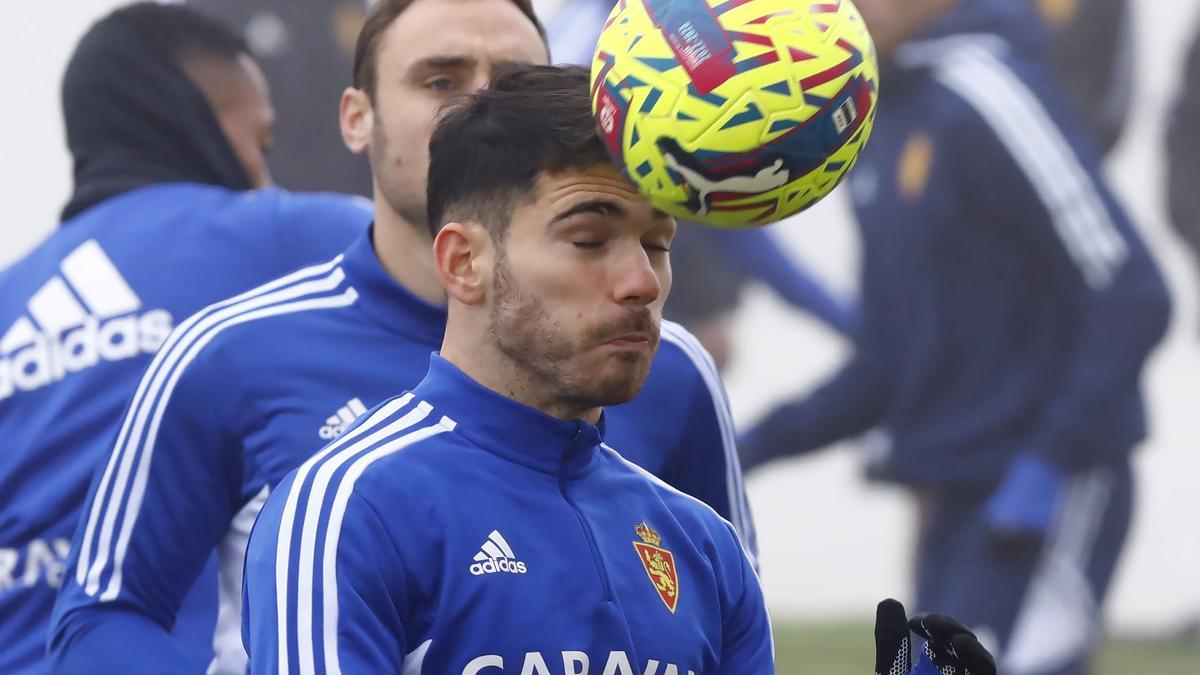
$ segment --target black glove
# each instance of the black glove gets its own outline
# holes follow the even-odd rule
[[[997,669],[992,655],[981,645],[976,636],[958,621],[950,616],[938,614],[926,614],[913,617],[908,623],[910,629],[925,639],[924,652],[943,675],[996,675]]]
[[[956,620],[948,616],[936,614],[919,615],[908,621],[903,605],[896,600],[888,599],[878,604],[875,631],[876,653],[875,675],[997,675],[993,658],[972,633]],[[926,641],[915,665],[910,665],[912,652],[910,630],[923,637]]]

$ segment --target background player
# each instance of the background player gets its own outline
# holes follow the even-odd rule
[[[1146,432],[1139,383],[1145,359],[1163,334],[1168,314],[1168,296],[1153,259],[1101,179],[1094,148],[1040,65],[1022,56],[1040,47],[1026,42],[1029,6],[988,0],[908,2],[903,13],[884,0],[858,2],[891,73],[888,98],[882,101],[874,135],[850,183],[865,245],[862,284],[864,323],[852,360],[808,398],[776,410],[751,432],[745,449],[749,464],[815,449],[879,424],[890,434],[890,450],[875,470],[915,490],[921,506],[917,588],[919,608],[956,614],[1000,648],[1003,673],[1082,673],[1099,631],[1100,609],[1127,532],[1132,504],[1129,453]]]
[[[120,414],[150,358],[176,322],[209,303],[336,252],[366,227],[371,215],[359,202],[341,197],[291,194],[265,187],[271,180],[265,161],[274,118],[263,77],[240,38],[189,9],[143,4],[122,8],[94,25],[78,44],[62,83],[62,104],[69,148],[75,163],[73,192],[58,230],[0,276],[0,432],[5,440],[0,476],[0,673],[44,673],[45,631],[81,503],[95,465],[115,438]],[[213,577],[210,573],[194,622],[175,627],[187,635],[211,633]],[[109,649],[129,649],[127,644],[108,644]]]
[[[444,292],[434,271],[424,193],[427,142],[437,109],[482,85],[499,61],[546,62],[546,49],[529,5],[511,0],[420,0],[379,2],[371,10],[358,41],[353,85],[342,99],[342,125],[350,149],[369,152],[376,183],[376,220],[372,229],[337,258],[199,315],[190,329],[179,331],[144,377],[145,389],[126,414],[126,428],[98,476],[78,533],[78,551],[58,605],[50,648],[64,671],[85,665],[92,672],[161,671],[177,662],[164,649],[159,660],[100,659],[105,645],[91,643],[92,625],[102,625],[127,641],[161,643],[203,561],[218,547],[222,561],[222,613],[214,671],[245,670],[238,632],[241,564],[250,525],[272,487],[363,410],[424,376],[429,353],[440,346],[445,320]],[[663,342],[641,395],[634,402],[609,410],[606,436],[623,445],[626,457],[708,504],[735,524],[753,551],[753,531],[742,487],[727,402],[713,363],[692,337],[676,325],[665,324]],[[198,489],[178,490],[179,476],[186,476]]]

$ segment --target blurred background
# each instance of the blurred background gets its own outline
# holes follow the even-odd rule
[[[1145,379],[1152,434],[1135,455],[1137,487],[1132,533],[1105,610],[1112,639],[1102,657],[1099,672],[1200,673],[1200,331],[1195,260],[1167,219],[1167,119],[1180,92],[1185,56],[1200,27],[1200,0],[1132,0],[1133,88],[1126,127],[1104,163],[1109,180],[1150,245],[1170,287],[1174,306],[1169,332],[1150,362]],[[809,458],[774,463],[749,478],[748,487],[756,518],[767,595],[779,631],[780,672],[863,673],[871,663],[869,627],[875,602],[886,596],[911,599],[913,506],[906,493],[864,481],[862,454],[870,441],[858,441]],[[58,87],[67,56],[84,28],[118,3],[110,0],[70,0],[62,3],[0,2],[0,73],[4,104],[0,110],[0,175],[6,214],[0,222],[0,268],[21,255],[54,228],[70,186],[70,166],[61,128]],[[284,187],[365,192],[369,187],[367,162],[341,151],[336,118],[337,96],[349,76],[349,55],[364,5],[356,0],[211,0],[192,3],[238,22],[264,61],[285,126],[303,114],[327,125],[307,143],[287,144],[288,126],[280,127],[281,147],[272,157],[273,174]],[[736,281],[714,273],[708,283],[688,290],[692,303],[719,297],[731,307],[725,333],[709,345],[726,360],[725,380],[738,424],[748,424],[784,398],[805,393],[832,373],[847,356],[848,345],[829,316],[800,311],[763,283],[751,280],[731,290]],[[859,243],[844,187],[809,211],[769,229],[783,250],[839,303],[854,303],[859,267]],[[558,41],[595,33],[594,17],[567,15],[560,0],[535,2]],[[310,172],[290,169],[325,161],[340,182],[312,184]],[[297,91],[319,89],[324,102],[288,108]],[[313,39],[345,61],[313,60]],[[1066,12],[1090,0],[1061,0]],[[1084,47],[1102,54],[1113,45],[1093,44]]]

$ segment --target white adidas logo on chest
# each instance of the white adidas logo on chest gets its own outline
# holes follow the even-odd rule
[[[519,561],[508,543],[498,530],[493,530],[481,546],[480,551],[474,555],[474,561],[469,567],[470,574],[476,576],[499,573],[522,574],[528,573],[526,563]]]

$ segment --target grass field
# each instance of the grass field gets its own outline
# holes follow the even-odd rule
[[[776,624],[777,675],[870,675],[874,664],[872,628],[869,623],[826,625],[798,624]],[[1099,654],[1091,675],[1200,675],[1200,645],[1192,643],[1113,638],[1106,642]]]

